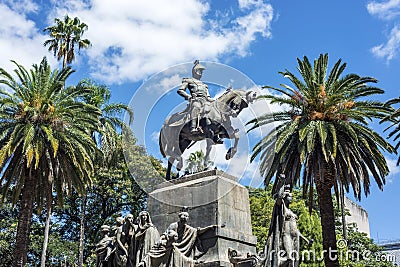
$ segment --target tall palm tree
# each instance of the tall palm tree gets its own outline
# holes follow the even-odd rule
[[[57,196],[58,204],[62,206],[64,193],[74,189],[81,193],[85,192],[85,187],[90,184],[93,171],[93,163],[92,156],[96,150],[96,146],[90,135],[90,131],[96,129],[100,112],[96,107],[75,100],[83,91],[63,89],[65,81],[73,71],[68,67],[61,70],[52,71],[46,59],[44,57],[39,65],[35,64],[32,69],[28,71],[22,66],[16,63],[15,78],[5,70],[0,67],[0,85],[4,85],[0,92],[0,163],[2,175],[0,181],[2,198],[0,204],[4,202],[8,191],[12,192],[12,202],[16,203],[19,199],[21,207],[17,230],[16,242],[13,258],[13,267],[25,266],[27,258],[31,220],[35,202],[38,207],[42,207],[54,186]]]
[[[71,64],[75,57],[75,46],[78,45],[78,50],[89,47],[91,44],[88,39],[82,39],[82,34],[86,31],[88,27],[85,23],[81,23],[78,17],[72,19],[67,14],[63,21],[59,19],[55,19],[56,25],[45,28],[44,31],[47,31],[52,39],[47,40],[44,42],[44,46],[49,46],[49,51],[53,51],[58,60],[63,59],[63,68],[66,68],[67,63]],[[52,206],[51,201],[47,201],[47,214],[45,226],[44,237],[41,260],[41,267],[45,266],[48,241],[50,226],[50,222],[52,210]],[[48,196],[52,198],[52,195]]]
[[[395,148],[397,151],[400,146],[400,108],[396,108],[398,109],[394,109],[392,113],[391,113],[380,122],[390,121],[391,125],[387,128],[386,127],[385,131],[391,129],[388,138],[392,138],[393,136],[393,141],[397,142],[396,146],[395,144]],[[398,104],[400,103],[400,97],[396,98],[387,101],[388,106],[389,105],[393,105]],[[397,167],[400,163],[400,155],[397,161]]]
[[[88,27],[85,23],[81,23],[78,17],[71,19],[67,14],[63,20],[56,18],[55,21],[55,25],[45,28],[44,31],[50,35],[51,39],[49,39],[44,42],[44,46],[49,46],[48,50],[53,52],[55,57],[56,55],[58,60],[63,60],[63,68],[65,68],[67,64],[70,64],[75,58],[75,50],[76,44],[78,47],[78,51],[83,48],[88,48],[92,43],[87,39],[83,39],[82,36]]]
[[[346,65],[339,60],[335,63],[327,78],[328,66],[328,54],[321,54],[312,67],[307,57],[298,60],[298,67],[302,80],[287,70],[279,73],[291,81],[294,87],[283,84],[281,89],[270,86],[263,87],[284,94],[280,96],[270,94],[262,97],[284,106],[286,110],[263,115],[250,121],[253,129],[278,121],[280,124],[259,141],[253,149],[252,161],[259,154],[261,162],[260,168],[266,186],[275,175],[274,191],[284,183],[294,185],[302,182],[305,197],[308,193],[310,208],[312,204],[313,188],[315,183],[321,217],[324,250],[333,252],[337,249],[334,220],[334,212],[331,193],[333,187],[337,193],[340,182],[348,193],[350,184],[356,198],[360,200],[362,191],[368,196],[370,184],[370,173],[381,190],[389,170],[382,151],[394,152],[394,148],[377,133],[368,127],[368,123],[375,118],[382,119],[391,109],[378,101],[360,99],[384,92],[380,89],[366,84],[371,83],[377,83],[376,79],[369,77],[361,77],[355,74],[342,75]],[[339,266],[339,262],[325,253],[324,260],[327,267]],[[277,177],[282,173],[287,178],[283,181]]]
[[[85,90],[86,94],[82,95],[82,100],[86,103],[94,106],[100,109],[101,113],[99,117],[98,127],[96,131],[92,132],[92,137],[95,141],[97,145],[103,152],[104,160],[109,161],[114,154],[113,154],[116,150],[118,140],[120,140],[120,136],[119,130],[126,126],[122,118],[123,113],[126,112],[129,119],[129,123],[131,123],[133,119],[133,111],[126,104],[118,103],[110,103],[111,94],[110,90],[107,86],[96,84],[93,80],[84,79],[79,82],[76,88],[80,90]]]

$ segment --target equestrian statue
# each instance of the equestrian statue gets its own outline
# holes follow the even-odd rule
[[[231,123],[231,118],[237,117],[240,112],[256,99],[256,92],[237,89],[228,88],[222,95],[215,99],[210,97],[208,89],[208,85],[200,80],[205,67],[196,60],[192,69],[192,78],[183,78],[182,83],[177,92],[181,96],[189,102],[186,109],[180,112],[173,114],[166,119],[160,133],[159,142],[161,154],[168,159],[168,166],[166,176],[167,180],[171,179],[171,168],[175,161],[177,161],[176,169],[179,173],[183,166],[183,162],[182,155],[184,151],[198,141],[206,140],[206,149],[205,158],[208,162],[212,146],[216,144],[222,144],[224,138],[234,139],[234,145],[227,152],[225,156],[226,160],[231,159],[237,151],[237,147],[239,139],[238,129],[234,129]]]

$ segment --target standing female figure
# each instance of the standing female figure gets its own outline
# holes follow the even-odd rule
[[[304,239],[310,245],[310,241],[301,234],[297,226],[297,217],[289,207],[289,206],[292,201],[292,194],[290,191],[290,186],[284,185],[275,196],[276,200],[273,210],[273,212],[268,237],[264,250],[265,258],[261,265],[264,267],[295,267],[299,266],[300,238]]]
[[[136,264],[138,264],[156,243],[159,241],[160,237],[159,233],[155,226],[152,224],[150,216],[147,211],[141,211],[137,219],[137,226],[135,236],[135,246]]]

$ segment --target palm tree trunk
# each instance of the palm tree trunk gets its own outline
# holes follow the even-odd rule
[[[12,267],[18,267],[25,266],[27,261],[27,254],[29,246],[29,239],[31,223],[32,216],[33,212],[33,208],[36,194],[36,183],[34,174],[32,169],[26,171],[25,183],[22,189],[21,194],[21,201],[20,214],[17,229],[16,242],[13,254],[13,260]]]
[[[343,239],[347,241],[347,228],[346,217],[345,208],[346,210],[345,203],[344,188],[342,184],[340,182],[340,195],[341,201],[340,199],[341,211],[342,223],[343,235]]]
[[[44,234],[44,238],[41,257],[41,262],[40,266],[43,267],[45,267],[46,259],[47,248],[49,239],[50,223],[52,211],[52,193],[51,191],[47,200],[47,209],[45,227]]]
[[[86,202],[86,198],[87,200],[86,192],[84,196],[82,196],[81,210],[80,221],[80,234],[79,249],[79,253],[78,266],[81,267],[83,266],[84,256],[84,244],[85,226],[85,220]]]
[[[63,60],[62,68],[63,67],[64,69],[67,65],[67,53],[64,53]]]
[[[332,165],[328,163],[325,167],[324,173],[324,177],[317,177],[316,182],[316,187],[318,196],[321,219],[322,231],[323,243],[324,257],[325,267],[339,267],[336,236],[335,229],[335,222],[334,209],[331,190],[333,186],[333,173],[329,167]]]

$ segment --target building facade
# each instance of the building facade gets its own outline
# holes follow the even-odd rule
[[[345,197],[345,206],[348,210],[350,214],[350,216],[346,216],[346,224],[355,223],[357,224],[357,230],[360,232],[366,233],[370,238],[370,231],[368,215],[367,211],[357,204],[351,200],[349,198]]]

